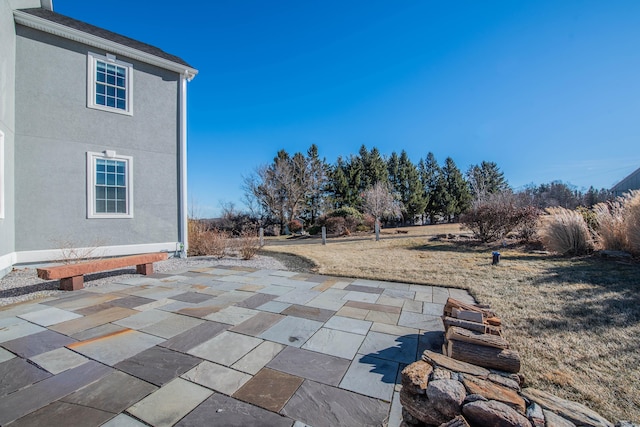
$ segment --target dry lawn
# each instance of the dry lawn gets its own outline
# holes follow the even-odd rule
[[[373,240],[347,241],[332,239],[323,247],[318,240],[311,243],[268,247],[264,249],[302,256],[314,262],[320,274],[388,280],[468,289],[479,302],[490,304],[504,319],[507,339],[521,354],[527,384],[585,404],[612,420],[640,420],[640,265],[589,258],[560,258],[519,249],[501,248],[502,259],[498,266],[491,266],[491,247],[430,238],[435,234],[459,232],[457,226],[412,227],[404,239],[388,233],[379,243]]]

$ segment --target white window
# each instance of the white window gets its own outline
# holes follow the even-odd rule
[[[131,115],[132,113],[132,81],[133,67],[131,64],[116,60],[115,56],[108,54],[104,56],[88,53],[88,107],[108,111]]]
[[[0,219],[5,219],[5,206],[4,208],[5,200],[5,185],[4,164],[5,160],[4,149],[4,135],[0,130]]]
[[[133,218],[133,201],[132,184],[133,166],[132,157],[116,155],[115,151],[106,151],[102,153],[87,152],[87,218]]]

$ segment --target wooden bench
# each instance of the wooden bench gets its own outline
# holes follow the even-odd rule
[[[60,290],[78,290],[83,288],[84,278],[84,274],[99,272],[109,270],[136,265],[136,272],[139,274],[148,275],[153,274],[153,263],[159,261],[165,260],[169,257],[167,253],[151,253],[145,254],[103,259],[72,264],[56,266],[45,268],[38,268],[37,273],[39,278],[47,280],[51,280],[60,279]]]

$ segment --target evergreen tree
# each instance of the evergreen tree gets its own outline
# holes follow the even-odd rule
[[[392,192],[398,193],[400,185],[400,163],[399,158],[396,152],[394,151],[387,160],[387,167],[388,181],[390,185]]]
[[[509,186],[503,172],[499,168],[495,162],[482,161],[480,165],[472,165],[466,173],[472,197],[476,200],[481,200],[485,198],[489,195],[498,193],[509,189]]]
[[[441,168],[438,164],[434,154],[429,152],[425,161],[423,161],[423,168],[421,174],[421,178],[426,201],[425,213],[431,224],[437,223],[438,217],[443,213],[444,209],[446,190]]]
[[[446,191],[444,207],[444,214],[449,222],[454,221],[462,213],[469,209],[471,201],[471,196],[468,185],[460,171],[451,157],[448,156],[442,169],[442,174]]]
[[[405,217],[412,225],[415,221],[415,217],[422,214],[425,210],[426,204],[418,170],[409,158],[405,150],[403,150],[400,155],[398,169],[398,185],[397,190],[404,209]]]
[[[324,159],[320,159],[318,153],[318,147],[313,143],[308,150],[306,159],[308,179],[306,191],[305,213],[311,224],[315,223],[316,218],[321,214],[325,201],[328,185],[329,167]]]
[[[347,164],[341,156],[339,156],[336,161],[335,165],[331,166],[329,172],[329,181],[328,185],[329,191],[329,205],[334,209],[347,205],[347,201],[349,190],[349,182],[347,176],[347,171],[348,167]]]

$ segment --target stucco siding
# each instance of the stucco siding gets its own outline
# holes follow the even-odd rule
[[[124,245],[178,241],[179,220],[178,169],[178,139],[179,75],[123,57],[116,59],[133,64],[133,116],[87,108],[87,53],[105,54],[100,50],[21,26],[17,26],[16,93],[16,162],[20,167],[16,172],[16,191],[21,195],[16,204],[16,252],[58,248],[62,241],[79,247],[101,245]],[[87,219],[87,187],[86,153],[113,150],[119,155],[133,157],[133,219]]]
[[[4,143],[4,149],[0,156],[3,162],[4,171],[2,179],[3,187],[0,191],[4,191],[4,218],[0,218],[0,278],[4,275],[10,264],[8,257],[15,250],[14,213],[14,147],[15,117],[14,113],[15,97],[15,34],[12,10],[7,2],[0,1],[0,131],[3,135]]]

